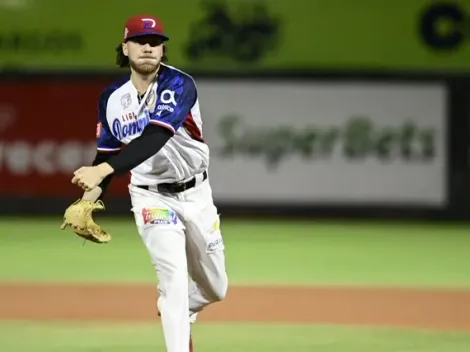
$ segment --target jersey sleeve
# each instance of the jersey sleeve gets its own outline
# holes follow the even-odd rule
[[[97,143],[97,150],[100,152],[109,152],[120,151],[122,143],[116,138],[112,134],[110,130],[106,115],[107,102],[110,94],[109,95],[106,91],[101,94],[98,105],[98,121],[96,133]]]
[[[175,133],[187,117],[195,103],[197,99],[197,93],[195,83],[193,79],[189,77],[179,77],[168,84],[159,86],[157,92],[158,97],[155,110],[150,119],[150,123],[162,126]]]

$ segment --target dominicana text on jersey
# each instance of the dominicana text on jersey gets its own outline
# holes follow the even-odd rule
[[[120,150],[122,146],[127,144],[141,135],[146,125],[150,123],[164,127],[171,131],[174,135],[157,154],[132,170],[131,183],[146,185],[184,180],[207,169],[209,162],[209,150],[203,139],[202,128],[202,122],[196,85],[192,77],[184,72],[168,65],[161,64],[157,78],[149,87],[143,97],[139,98],[138,92],[130,80],[130,74],[108,86],[102,93],[99,100],[97,135],[97,149],[102,152]]]

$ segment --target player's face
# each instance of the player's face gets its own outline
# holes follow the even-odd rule
[[[128,56],[131,68],[138,73],[143,74],[151,74],[156,70],[163,56],[163,42],[161,37],[154,35],[150,35],[148,36],[142,36],[130,39],[125,43],[123,45],[123,51],[124,55]]]

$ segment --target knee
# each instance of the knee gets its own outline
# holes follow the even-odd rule
[[[214,285],[213,290],[213,297],[212,297],[214,302],[221,301],[225,299],[228,289],[228,279],[226,275],[224,275],[218,280],[216,285]]]

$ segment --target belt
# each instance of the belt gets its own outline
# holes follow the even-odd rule
[[[179,193],[194,187],[196,184],[196,177],[193,177],[192,179],[186,182],[164,183],[159,184],[155,186],[135,185],[141,189],[150,190],[157,188],[158,192],[165,193]],[[203,177],[201,182],[207,180],[207,171],[204,171],[202,174]]]

